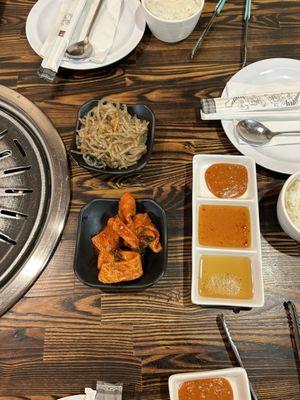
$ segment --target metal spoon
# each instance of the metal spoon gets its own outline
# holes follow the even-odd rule
[[[93,47],[89,40],[89,36],[91,32],[93,26],[96,19],[102,3],[102,0],[99,0],[99,2],[97,6],[94,14],[89,26],[85,37],[84,40],[75,43],[68,46],[66,53],[69,58],[76,59],[87,59],[91,56],[93,51]]]
[[[273,132],[260,122],[250,119],[239,121],[236,127],[237,132],[240,137],[246,142],[252,145],[257,146],[264,145],[268,143],[273,137],[282,134],[288,134],[292,133],[300,135],[300,128],[299,131],[277,132]]]

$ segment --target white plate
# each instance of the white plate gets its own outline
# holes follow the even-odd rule
[[[288,174],[292,174],[300,170],[300,144],[271,146],[272,147],[255,147],[245,144],[239,144],[234,134],[234,121],[222,120],[223,129],[231,142],[242,154],[252,157],[257,164],[274,171]],[[280,58],[275,58],[259,61],[247,66],[234,75],[228,82],[258,85],[269,84],[274,82],[282,84],[288,81],[290,86],[292,82],[299,82],[300,72],[300,60]],[[221,96],[226,98],[226,87]]]
[[[84,395],[72,395],[74,396],[70,396],[58,399],[59,400],[84,400],[86,396]]]
[[[227,369],[215,370],[211,371],[188,373],[176,374],[169,377],[169,388],[170,400],[178,400],[178,393],[179,385],[183,383],[188,381],[206,378],[226,378],[229,382],[232,388],[234,400],[251,400],[251,398],[248,379],[246,371],[242,368],[229,368]]]
[[[146,23],[143,11],[141,6],[139,0],[124,0],[121,13],[120,19],[112,48],[105,61],[101,64],[88,61],[84,62],[79,62],[74,60],[70,61],[63,61],[61,65],[62,67],[75,70],[86,70],[104,67],[118,61],[126,56],[136,47],[142,38],[145,30]],[[26,35],[29,43],[33,50],[39,55],[43,44],[52,25],[59,6],[60,0],[39,0],[32,8],[28,16],[26,23]],[[139,7],[136,9],[137,3]]]
[[[255,164],[252,158],[241,156],[212,155],[196,155],[193,159],[193,217],[192,240],[192,276],[191,299],[194,304],[200,305],[219,306],[242,307],[260,307],[264,305],[264,292],[262,268],[260,231],[257,189],[256,172]],[[246,249],[242,249],[201,246],[198,242],[198,218],[199,206],[204,204],[245,206],[249,208],[251,229],[251,247]],[[251,261],[253,288],[253,297],[249,299],[214,298],[201,296],[199,292],[199,279],[201,275],[200,264],[201,255],[228,256],[234,256],[249,257]],[[215,197],[209,190],[205,181],[205,172],[208,167],[216,163],[234,163],[243,165],[247,168],[248,174],[248,188],[244,195],[236,199],[223,199]]]

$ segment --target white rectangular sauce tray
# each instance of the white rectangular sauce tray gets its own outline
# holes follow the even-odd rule
[[[255,163],[251,158],[243,156],[209,155],[196,155],[193,159],[193,217],[192,240],[192,282],[191,299],[194,304],[212,306],[253,307],[260,307],[264,305],[264,293],[262,271],[261,246],[258,203],[256,172]],[[221,298],[205,297],[200,294],[199,287],[201,272],[200,260],[203,255],[222,256],[250,257],[251,262],[253,291],[253,295],[252,299]],[[232,205],[248,207],[250,214],[251,244],[249,248],[207,247],[199,244],[198,237],[198,217],[200,205]],[[220,163],[241,164],[247,168],[248,176],[248,186],[246,192],[239,198],[230,199],[218,198],[212,194],[206,184],[205,173],[210,166],[216,163]],[[222,229],[222,221],[220,221],[220,229]]]

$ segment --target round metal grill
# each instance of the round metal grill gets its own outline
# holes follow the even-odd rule
[[[0,314],[5,311],[26,291],[42,270],[51,255],[63,228],[69,200],[69,179],[67,161],[65,150],[59,136],[45,115],[26,99],[15,92],[0,86]]]
[[[44,211],[47,206],[46,183],[50,179],[47,175],[48,166],[44,156],[36,143],[24,126],[22,126],[16,118],[2,110],[0,113],[0,285],[4,283],[14,271],[26,253],[32,246],[34,239],[43,220]]]

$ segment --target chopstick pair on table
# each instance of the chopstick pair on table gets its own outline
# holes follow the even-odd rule
[[[297,311],[295,305],[292,301],[286,301],[288,302],[284,302],[284,307],[287,313],[288,321],[289,319],[290,328],[292,343],[294,349],[295,355],[296,355],[298,359],[298,363],[300,363],[300,334],[299,321]]]
[[[300,363],[300,340],[299,321],[297,311],[295,305],[292,301],[288,301],[283,303],[284,307],[286,311],[290,327],[293,348],[299,363]],[[224,335],[224,339],[228,344],[234,355],[237,362],[240,367],[244,368],[243,363],[237,348],[231,336],[226,322],[223,314],[219,314],[217,317],[217,322],[222,335]],[[259,400],[250,381],[249,382],[249,386],[252,400]]]
[[[219,0],[211,17],[208,23],[200,37],[198,39],[191,53],[191,59],[193,59],[197,51],[203,42],[208,32],[212,26],[215,18],[217,16],[220,14],[227,0]],[[249,22],[251,15],[251,0],[245,0],[244,26],[243,39],[243,50],[242,65],[242,69],[246,65],[247,61],[247,50],[248,32]]]

